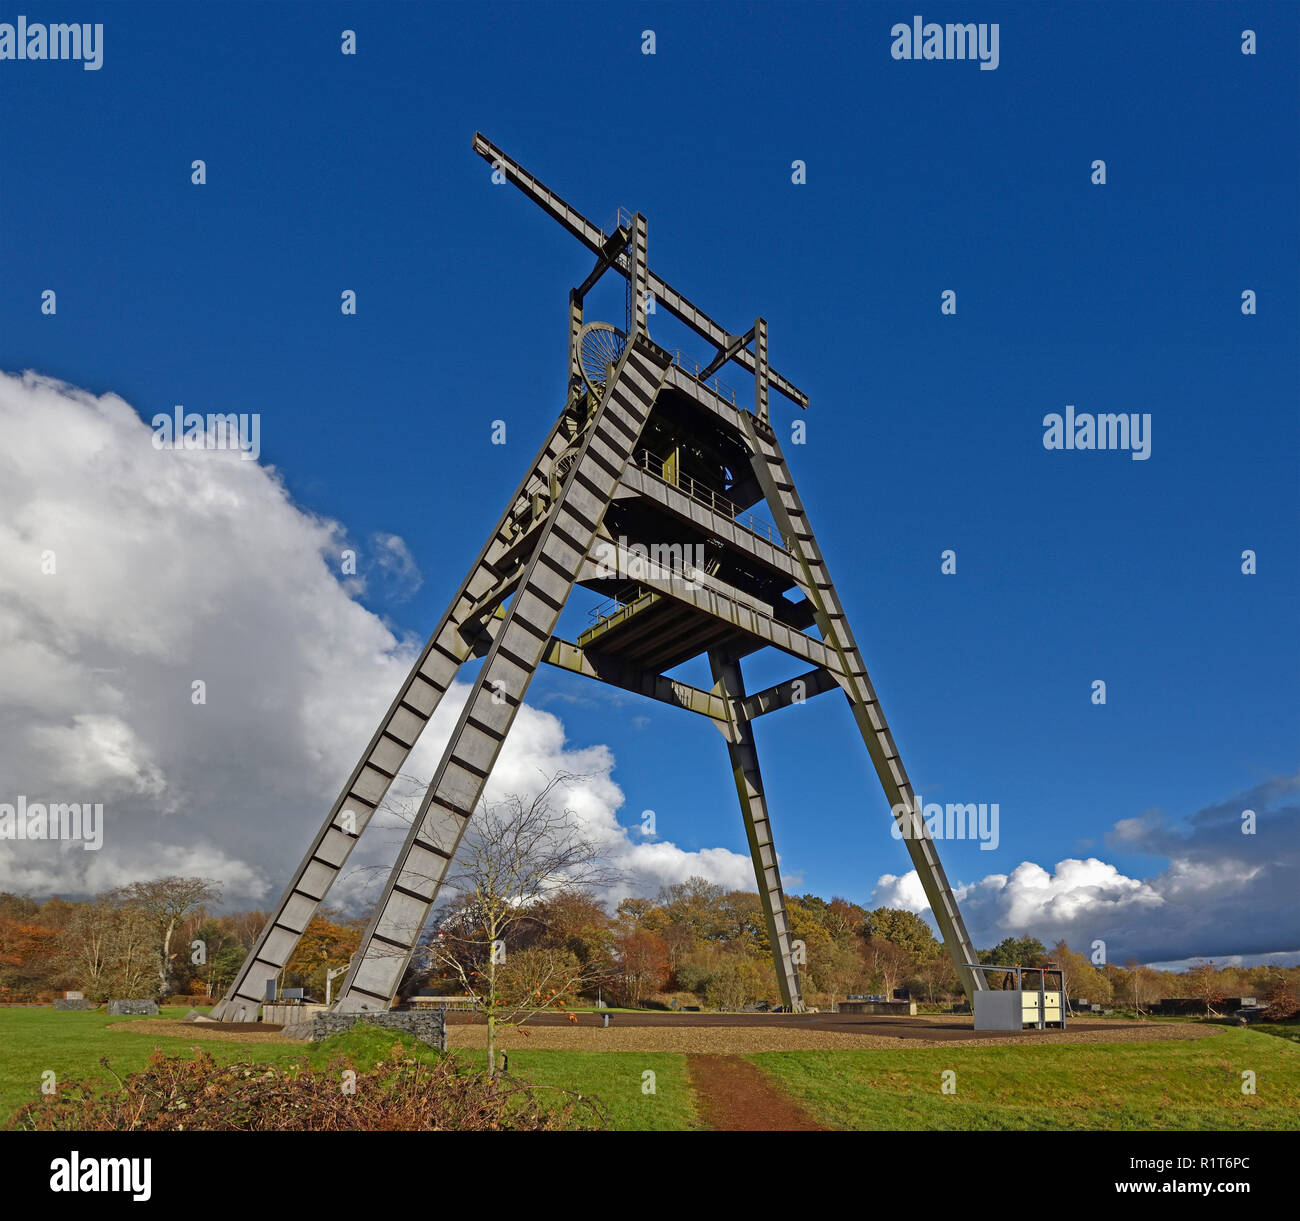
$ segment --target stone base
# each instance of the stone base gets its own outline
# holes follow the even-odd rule
[[[916,1001],[885,1001],[881,1002],[863,1001],[846,1001],[838,1002],[837,1011],[842,1014],[848,1013],[878,1015],[917,1016]]]
[[[298,1003],[265,1003],[261,1010],[261,1022],[269,1024],[284,1026],[310,1022],[316,1014],[328,1012],[326,1005],[313,1003],[302,1004]]]
[[[311,1020],[311,1041],[320,1041],[328,1036],[346,1031],[358,1024],[362,1024],[403,1031],[440,1050],[446,1050],[445,1013],[440,1009],[427,1011],[318,1013]],[[285,1027],[281,1034],[291,1038],[300,1036],[288,1033],[298,1027]]]
[[[97,1007],[85,999],[68,999],[56,999],[53,1003],[54,1010],[89,1010]]]
[[[108,1001],[108,1014],[119,1016],[158,1016],[159,1008],[156,1002],[150,999],[118,999]]]

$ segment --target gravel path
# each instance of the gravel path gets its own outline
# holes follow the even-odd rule
[[[1076,1043],[1123,1043],[1197,1039],[1213,1035],[1221,1027],[1191,1023],[1145,1023],[1078,1020],[1065,1030],[999,1034],[980,1033],[950,1017],[904,1019],[818,1015],[696,1015],[618,1014],[606,1029],[593,1014],[580,1023],[530,1021],[522,1027],[500,1029],[498,1039],[503,1050],[663,1051],[692,1055],[738,1056],[765,1051],[855,1049],[912,1049],[922,1052],[939,1048]],[[278,1028],[266,1029],[257,1024],[204,1024],[165,1019],[146,1019],[116,1023],[107,1028],[138,1036],[159,1036],[191,1042],[282,1042]],[[448,1023],[448,1046],[459,1049],[483,1049],[486,1045],[486,1026],[461,1022]]]
[[[652,1025],[632,1025],[627,1019],[635,1015],[624,1015],[607,1029],[594,1025],[532,1025],[499,1031],[499,1042],[504,1049],[533,1047],[542,1050],[661,1051],[688,1054],[746,1055],[764,1051],[860,1049],[910,1049],[920,1051],[984,1046],[1144,1042],[1197,1039],[1210,1036],[1221,1028],[1187,1023],[1135,1023],[1079,1022],[1065,1030],[1000,1035],[978,1034],[968,1025],[956,1032],[941,1025],[946,1019],[938,1019],[931,1032],[910,1027],[903,1037],[877,1033],[892,1019],[877,1019],[872,1024],[873,1033],[855,1033],[776,1023],[748,1023],[732,1026],[677,1021]],[[486,1047],[486,1028],[475,1025],[448,1025],[448,1039],[450,1047],[480,1049]]]

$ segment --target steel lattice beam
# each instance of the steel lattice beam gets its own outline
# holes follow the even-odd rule
[[[388,1008],[436,899],[447,871],[534,674],[546,655],[554,627],[599,527],[621,473],[641,433],[671,359],[638,333],[625,349],[558,499],[550,510],[547,525],[497,632],[355,955],[335,1007],[340,1013]]]
[[[607,235],[478,132],[473,139],[473,150],[532,199],[594,254],[601,255],[605,247]],[[727,330],[647,268],[645,278],[645,286],[656,302],[721,351],[725,349],[732,337]],[[801,408],[808,407],[808,396],[787,379],[774,370],[768,370],[770,385]],[[758,373],[758,364],[754,356],[742,347],[731,358],[751,373]],[[614,265],[625,277],[633,273],[626,255],[616,257]]]

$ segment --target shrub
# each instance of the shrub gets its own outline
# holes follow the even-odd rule
[[[1268,1005],[1262,1016],[1268,1021],[1287,1021],[1300,1014],[1300,1001],[1295,984],[1289,978],[1280,981],[1272,987],[1267,997]]]
[[[13,1117],[13,1126],[28,1131],[459,1131],[597,1129],[608,1125],[599,1101],[560,1090],[543,1091],[510,1077],[493,1079],[480,1072],[460,1072],[452,1056],[419,1056],[399,1042],[371,1066],[358,1068],[338,1053],[324,1070],[305,1064],[273,1065],[250,1063],[217,1064],[209,1052],[199,1051],[193,1059],[155,1052],[147,1069],[119,1080],[120,1089],[81,1082],[63,1087],[58,1096],[25,1106]]]

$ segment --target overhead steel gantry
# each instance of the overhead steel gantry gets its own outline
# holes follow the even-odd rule
[[[736,784],[782,1000],[792,1011],[803,1009],[799,958],[791,936],[753,730],[755,719],[836,688],[846,697],[967,996],[986,987],[976,955],[788,468],[768,419],[770,389],[806,409],[808,396],[768,365],[766,324],[760,317],[743,335],[730,333],[649,269],[645,218],[636,213],[607,235],[478,133],[473,149],[595,254],[593,270],[569,296],[569,389],[563,409],[321,826],[214,1016],[225,1021],[256,1020],[269,981],[277,978],[448,688],[466,661],[483,660],[334,1005],[341,1012],[389,1008],[533,675],[544,662],[702,716],[722,731]],[[645,320],[651,298],[714,347],[712,359],[693,372],[650,339]],[[611,268],[628,279],[627,334],[604,322],[584,323],[584,298]],[[751,694],[744,683],[741,660],[762,648],[774,648],[810,667],[798,676]],[[574,643],[554,635],[561,612],[576,586],[609,598],[609,609]],[[745,410],[708,380],[727,362],[754,374],[754,410]],[[692,658],[707,658],[714,685],[707,690],[667,676]],[[761,503],[770,523],[745,512]]]

